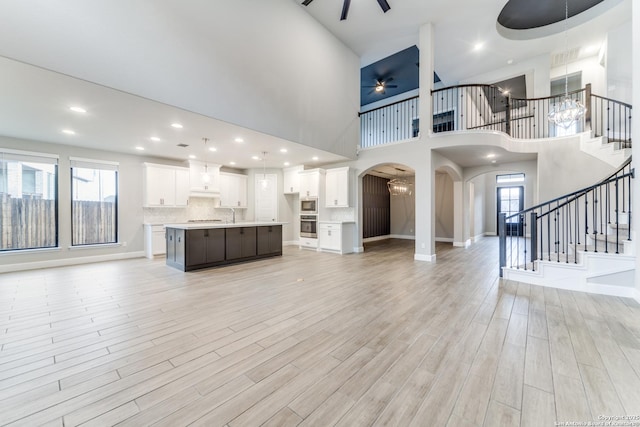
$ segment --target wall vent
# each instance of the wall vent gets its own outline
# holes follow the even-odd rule
[[[184,148],[190,146],[187,144],[181,143],[176,145],[179,147],[180,147]]]
[[[551,56],[551,66],[552,68],[560,66],[565,64],[565,52],[561,52]],[[566,62],[569,63],[573,62],[577,60],[579,55],[580,49],[579,47],[575,48],[569,49],[566,55]]]

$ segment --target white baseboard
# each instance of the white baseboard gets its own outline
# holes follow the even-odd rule
[[[472,240],[474,242],[476,242],[484,238],[486,235],[484,232],[473,237]]]
[[[363,243],[375,242],[376,241],[387,240],[391,238],[390,235],[380,235],[382,236],[377,236],[366,238],[363,239]]]
[[[299,241],[295,240],[296,241],[283,241],[283,246],[299,246]]]
[[[435,240],[437,242],[449,243],[453,243],[454,242],[453,238],[440,237],[436,237]]]
[[[392,234],[388,236],[390,237],[389,238],[397,239],[414,240],[415,240],[415,236],[413,235],[402,235]]]
[[[453,242],[453,246],[456,247],[460,247],[467,248],[471,246],[471,239],[469,239],[464,242]]]
[[[495,232],[486,232],[485,231],[484,236],[497,236],[497,233]]]
[[[139,258],[145,258],[145,251],[137,251],[135,252],[129,252],[105,255],[78,257],[32,262],[28,262],[4,265],[0,266],[0,273],[19,271],[33,270],[37,269],[67,266],[86,264],[100,262]]]
[[[414,260],[419,261],[431,262],[435,262],[436,260],[436,256],[435,254],[431,255],[421,254],[414,254]]]
[[[364,251],[364,247],[362,246],[358,247],[354,247],[353,249],[354,253],[363,253]]]

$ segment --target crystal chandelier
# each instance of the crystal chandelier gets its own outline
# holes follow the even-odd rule
[[[387,182],[389,192],[391,196],[408,196],[412,195],[413,189],[413,184],[406,180],[401,178],[395,178]]]
[[[563,100],[554,104],[551,108],[548,114],[548,120],[558,126],[560,126],[565,129],[568,129],[586,113],[586,107],[578,100],[570,98],[568,94],[568,0],[565,0],[565,51],[564,55],[565,69],[565,95]]]

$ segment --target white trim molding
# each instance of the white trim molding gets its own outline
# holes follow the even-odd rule
[[[144,251],[137,251],[135,252],[119,253],[115,254],[92,256],[67,258],[61,259],[43,261],[9,264],[0,266],[0,273],[31,270],[45,268],[68,266],[86,264],[100,262],[139,258],[144,258],[145,254]]]
[[[454,242],[453,238],[441,237],[436,237],[435,240],[437,242],[449,243],[453,243]]]
[[[423,254],[416,254],[418,253],[414,254],[414,260],[418,261],[431,262],[435,262],[436,260],[436,254],[431,255]]]

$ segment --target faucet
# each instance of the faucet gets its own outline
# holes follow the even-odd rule
[[[231,210],[232,214],[232,222],[234,225],[236,221],[235,216],[235,209],[233,208],[228,208]]]

